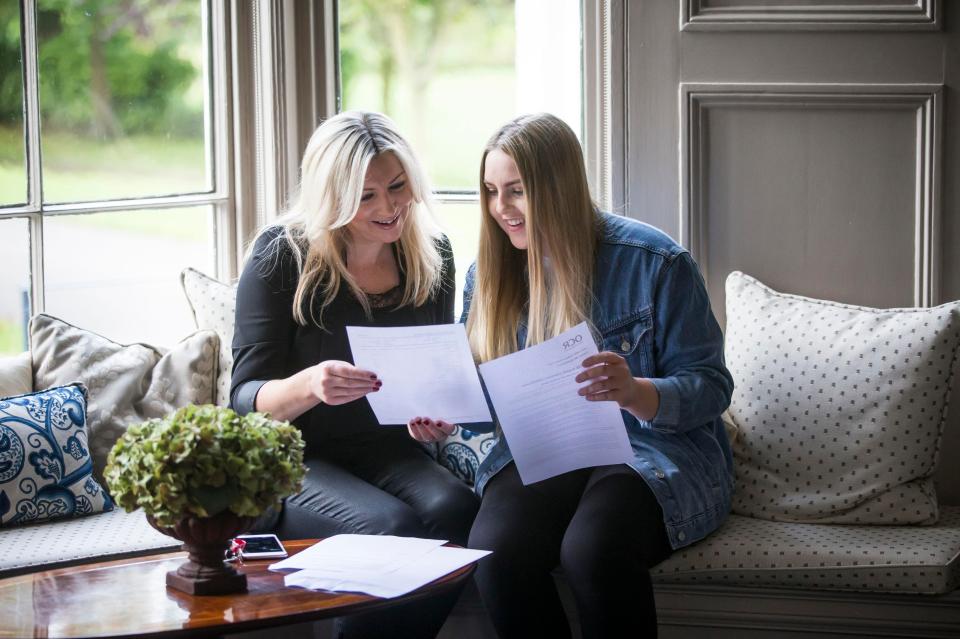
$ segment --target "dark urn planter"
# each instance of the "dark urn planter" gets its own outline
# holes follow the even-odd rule
[[[230,539],[249,528],[255,522],[255,517],[240,517],[228,510],[211,517],[186,516],[171,527],[160,526],[148,515],[148,521],[157,530],[183,542],[183,549],[189,553],[188,561],[181,565],[174,571],[168,572],[166,578],[167,586],[193,595],[220,595],[247,591],[246,577],[224,561]]]

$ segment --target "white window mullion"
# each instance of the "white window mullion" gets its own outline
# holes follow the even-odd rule
[[[432,194],[435,201],[442,203],[450,203],[479,202],[479,191],[475,190],[435,190]]]
[[[92,213],[116,211],[174,208],[205,205],[228,201],[227,197],[212,196],[208,194],[189,194],[115,200],[87,201],[75,203],[49,204],[43,207],[43,211],[46,216],[65,214]]]
[[[28,194],[30,234],[31,315],[44,310],[44,269],[43,246],[42,187],[42,171],[40,137],[39,85],[36,17],[36,0],[22,0],[22,32],[21,43],[23,50],[24,69],[24,129],[26,136]]]
[[[209,41],[205,49],[208,53],[205,71],[208,75],[208,97],[205,107],[206,121],[210,123],[207,141],[209,151],[208,164],[215,196],[212,220],[211,218],[214,258],[211,265],[220,279],[230,279],[236,275],[236,257],[237,252],[236,231],[238,224],[236,211],[232,201],[234,173],[233,132],[229,124],[234,112],[229,74],[233,42],[228,28],[232,22],[228,6],[221,2],[204,3],[204,32]]]

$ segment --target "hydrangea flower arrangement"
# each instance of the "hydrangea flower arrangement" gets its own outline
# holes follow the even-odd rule
[[[277,422],[261,412],[241,416],[228,408],[210,405],[183,408],[161,419],[152,419],[129,428],[110,451],[104,477],[115,501],[128,512],[140,508],[160,526],[172,526],[184,517],[211,517],[228,510],[241,517],[257,517],[271,506],[277,506],[284,497],[299,491],[306,470],[303,464],[304,444],[298,429],[286,422]]]

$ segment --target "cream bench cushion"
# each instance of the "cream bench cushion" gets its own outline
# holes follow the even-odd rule
[[[59,520],[55,522],[12,527],[0,530],[0,577],[60,567],[83,562],[102,561],[179,548],[181,542],[158,532],[148,524],[141,509],[128,514],[119,507],[109,512],[81,518]]]
[[[668,583],[761,586],[865,592],[899,592],[921,594],[949,593],[960,585],[960,507],[941,506],[939,522],[931,526],[895,526],[808,524],[777,522],[734,515],[717,531],[703,541],[681,550],[653,570],[655,583]]]

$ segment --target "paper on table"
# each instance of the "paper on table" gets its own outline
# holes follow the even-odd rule
[[[412,558],[390,571],[357,571],[347,574],[316,569],[303,570],[285,576],[285,586],[345,592],[359,592],[385,598],[397,597],[417,589],[487,555],[490,551],[442,547],[432,549],[425,554]]]
[[[574,378],[582,370],[581,361],[598,351],[588,327],[582,323],[556,337],[539,344],[483,364],[479,367],[498,418],[524,484],[529,484],[580,468],[625,463],[632,460],[633,455],[619,406],[613,401],[593,402],[578,394],[579,385]]]
[[[269,570],[304,569],[317,569],[348,572],[370,570],[375,574],[390,569],[412,557],[419,557],[446,543],[446,540],[427,539],[381,535],[341,534],[325,539],[296,554],[269,566]]]
[[[407,424],[412,417],[423,416],[450,422],[490,422],[491,416],[480,383],[462,324],[403,327],[346,327],[354,362],[359,367],[375,372],[384,384],[378,392],[368,394],[367,398],[380,424]]]

